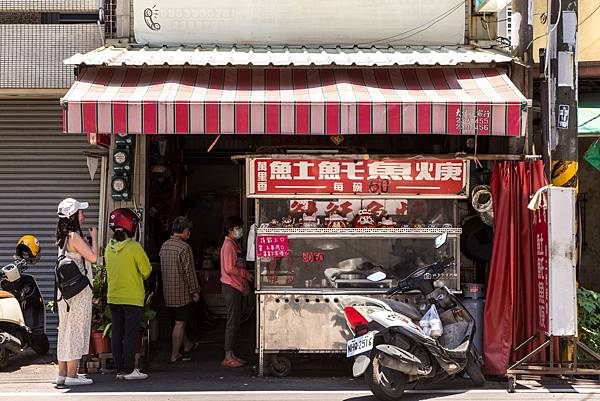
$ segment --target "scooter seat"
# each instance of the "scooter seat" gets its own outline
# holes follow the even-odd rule
[[[5,298],[14,298],[14,295],[11,293],[6,291],[0,290],[0,299]]]
[[[385,299],[384,301],[387,305],[391,307],[393,311],[394,311],[408,317],[414,321],[419,321],[422,317],[419,311],[413,306],[407,303],[398,301],[391,299]]]

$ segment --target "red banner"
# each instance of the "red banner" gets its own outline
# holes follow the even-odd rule
[[[465,188],[468,174],[466,160],[435,160],[431,159],[395,160],[300,160],[253,159],[250,164],[251,176],[250,195],[286,194],[291,195],[303,194],[368,195],[379,194],[416,195],[459,195]]]
[[[536,295],[537,325],[538,329],[547,333],[549,332],[549,255],[548,232],[547,210],[544,206],[536,211],[532,212],[532,230],[534,245],[534,265],[536,288]]]

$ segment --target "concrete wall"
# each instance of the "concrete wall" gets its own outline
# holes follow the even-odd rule
[[[585,62],[600,61],[600,30],[598,27],[600,23],[600,2],[597,0],[578,0],[579,10],[578,16],[579,26],[579,62]],[[534,38],[541,37],[534,41],[533,47],[534,61],[539,62],[539,48],[545,48],[547,36],[541,36],[546,34],[547,30],[547,23],[543,25],[540,21],[547,9],[547,0],[533,0],[534,4],[534,14],[533,18],[534,26]]]

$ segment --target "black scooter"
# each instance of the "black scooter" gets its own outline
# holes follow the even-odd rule
[[[454,258],[446,258],[415,271],[388,292],[390,296],[401,292],[418,291],[424,295],[424,301],[416,308],[412,305],[387,298],[349,297],[347,302],[342,301],[347,322],[355,337],[347,343],[347,356],[355,358],[352,374],[356,377],[363,375],[370,389],[379,400],[386,401],[399,400],[408,385],[421,381],[438,381],[446,377],[466,372],[476,386],[482,386],[486,382],[481,370],[482,357],[474,345],[475,321],[459,299],[446,287],[434,288],[434,282],[444,270],[453,266]],[[439,313],[439,320],[435,322],[437,333],[432,330],[428,335],[420,325],[420,321],[433,304]],[[386,273],[378,272],[368,277],[372,281],[380,281],[386,278]],[[435,247],[439,248],[447,241],[444,235],[436,239]],[[431,329],[435,328],[432,320]]]
[[[49,351],[49,342],[45,330],[45,305],[37,283],[34,277],[28,274],[22,274],[27,270],[28,264],[24,258],[18,258],[12,263],[7,265],[0,269],[0,368],[4,368],[8,363],[10,356],[19,353],[28,347],[34,350],[37,354],[44,355]]]

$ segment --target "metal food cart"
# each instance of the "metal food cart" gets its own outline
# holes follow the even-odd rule
[[[274,355],[278,362],[274,374],[285,375],[291,368],[291,361],[282,354],[301,353],[343,353],[352,334],[347,327],[340,298],[355,295],[381,297],[402,278],[424,264],[431,263],[439,256],[455,256],[457,263],[453,271],[446,271],[439,283],[457,291],[460,287],[460,229],[458,225],[458,203],[468,192],[469,165],[466,160],[423,158],[404,159],[396,156],[383,157],[360,155],[272,155],[246,158],[247,197],[255,199],[256,250],[257,350],[259,357],[259,375],[264,375],[265,355]],[[441,233],[448,233],[448,241],[442,249],[434,251],[430,242]],[[365,278],[374,271],[385,271],[389,279],[375,283]],[[400,294],[397,299],[404,302],[414,301],[411,296]]]

